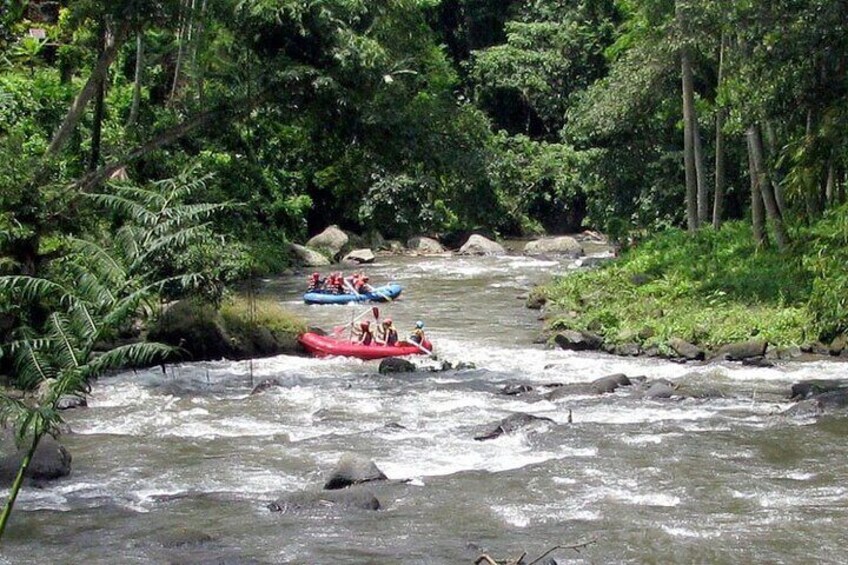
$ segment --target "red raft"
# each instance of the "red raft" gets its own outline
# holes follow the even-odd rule
[[[349,356],[367,360],[427,353],[432,352],[432,345],[426,341],[422,344],[423,349],[413,344],[406,342],[400,342],[394,346],[388,346],[376,344],[368,345],[363,345],[340,340],[310,332],[300,335],[298,341],[313,355],[318,357],[335,356]]]

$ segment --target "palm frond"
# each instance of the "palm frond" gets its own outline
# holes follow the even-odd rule
[[[145,206],[129,198],[113,194],[99,193],[84,193],[84,196],[91,199],[96,203],[111,211],[125,215],[133,221],[143,225],[154,225],[156,218],[156,214],[147,209]]]
[[[178,349],[159,343],[145,342],[121,346],[114,348],[92,360],[86,367],[88,378],[96,377],[107,371],[135,366],[145,366],[157,361],[165,361],[170,354],[174,353]]]
[[[10,275],[6,276],[0,276],[0,292],[16,292],[20,293],[20,299],[27,301],[34,301],[52,298],[54,299],[63,300],[72,294],[65,287],[58,283],[46,279],[22,275]]]
[[[145,251],[138,257],[131,267],[131,270],[135,271],[163,248],[171,249],[176,248],[183,248],[189,244],[199,240],[208,234],[208,223],[197,225],[180,229],[179,231],[165,235],[149,241],[145,247]]]

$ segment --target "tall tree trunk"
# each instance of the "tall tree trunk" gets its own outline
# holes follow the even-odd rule
[[[75,99],[62,122],[55,132],[43,157],[44,160],[56,154],[63,148],[79,121],[88,103],[96,93],[97,85],[101,78],[105,76],[109,67],[117,55],[124,38],[124,32],[121,28],[114,33],[107,36],[107,43],[101,55],[98,59],[86,83]]]
[[[824,187],[818,185],[814,187],[810,186],[803,187],[804,191],[804,200],[807,216],[807,221],[811,223],[820,215],[822,203],[827,201],[820,192],[823,192]],[[813,131],[815,116],[814,110],[808,107],[806,119],[805,142],[808,145],[812,143]]]
[[[750,184],[751,200],[752,224],[754,239],[757,247],[763,247],[767,245],[767,241],[764,223],[765,212],[757,175],[752,154],[751,143],[750,138],[747,139],[748,151],[748,161]]]
[[[684,161],[686,192],[687,224],[689,232],[695,232],[699,227],[698,204],[698,189],[693,129],[694,117],[694,107],[693,84],[691,65],[687,49],[684,48],[681,53],[684,129]]]
[[[763,156],[762,137],[758,125],[751,125],[748,130],[747,134],[756,176],[767,215],[772,226],[776,242],[779,250],[784,251],[788,248],[789,240],[783,221],[782,215],[773,191],[768,172],[766,168]]]
[[[181,4],[181,11],[182,15],[178,38],[178,48],[173,80],[169,100],[172,101],[175,97],[179,87],[180,79],[186,48],[186,44],[191,35],[192,15],[194,0],[184,0]]]
[[[827,168],[827,175],[825,183],[825,201],[828,207],[831,207],[837,204],[835,185],[835,167],[831,158],[830,160],[829,158]]]
[[[685,172],[686,194],[687,228],[690,233],[694,233],[699,228],[698,201],[698,188],[694,142],[695,128],[694,88],[690,55],[686,43],[680,49],[682,84],[682,95],[684,126],[684,166]],[[677,0],[676,5],[676,14],[681,32],[685,38],[685,31],[684,18],[681,7],[681,2]]]
[[[726,110],[722,104],[718,104],[715,121],[716,132],[715,133],[715,180],[712,224],[715,230],[719,230],[721,226],[724,206],[725,176],[725,150],[724,146],[725,142],[723,129],[725,120]],[[723,84],[725,45],[725,35],[722,34],[720,45],[719,54],[718,86],[719,90]]]
[[[191,61],[192,72],[195,78],[197,95],[198,101],[202,103],[204,95],[204,76],[202,70],[197,63],[197,54],[201,47],[202,42],[204,38],[205,26],[205,20],[207,9],[207,0],[202,0],[196,31],[196,37],[193,43]]]
[[[696,171],[698,202],[698,214],[699,226],[709,222],[710,219],[709,214],[710,207],[709,196],[709,190],[707,184],[705,169],[705,163],[699,125],[697,119],[697,113],[693,106],[694,117],[693,132],[693,140]]]
[[[133,96],[129,116],[127,122],[127,127],[134,125],[137,121],[140,104],[142,76],[143,73],[144,57],[143,32],[139,31],[136,38],[136,55],[134,79],[133,90]]]
[[[94,112],[92,126],[91,147],[88,171],[96,170],[99,163],[101,150],[102,126],[104,110],[104,98],[107,73],[105,73],[99,77],[96,86]],[[98,58],[102,55],[104,51],[109,33],[108,27],[105,21],[101,21],[99,25],[98,38]]]

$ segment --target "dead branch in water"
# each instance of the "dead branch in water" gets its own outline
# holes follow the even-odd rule
[[[565,544],[555,545],[547,550],[538,557],[526,565],[534,565],[540,562],[546,557],[555,551],[560,550],[566,550],[570,549],[580,553],[580,550],[589,546],[597,543],[597,537],[583,542],[566,545]],[[518,558],[500,563],[487,554],[482,554],[475,560],[474,565],[478,565],[485,563],[488,565],[523,565],[527,553],[523,552]]]

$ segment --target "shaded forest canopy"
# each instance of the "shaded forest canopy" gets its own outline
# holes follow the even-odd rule
[[[846,42],[846,1],[695,2],[690,0],[326,0],[12,1],[0,17],[0,224],[4,264],[31,271],[57,247],[57,235],[103,232],[105,220],[79,204],[79,195],[116,176],[141,184],[177,175],[190,166],[209,178],[201,200],[241,204],[216,220],[218,229],[231,237],[233,248],[269,270],[284,263],[281,242],[302,239],[332,222],[361,233],[377,228],[389,238],[479,230],[506,236],[597,228],[620,240],[675,225],[694,230],[729,219],[752,220],[756,241],[788,249],[797,230],[846,200]]]

